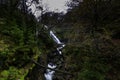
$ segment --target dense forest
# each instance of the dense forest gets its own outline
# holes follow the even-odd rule
[[[43,74],[46,67],[44,67],[46,64],[47,58],[47,54],[51,52],[54,48],[52,47],[55,45],[47,33],[47,31],[43,28],[43,24],[49,25],[51,29],[55,30],[56,33],[59,37],[66,45],[67,46],[63,49],[64,61],[64,62],[60,71],[56,71],[55,75],[53,80],[120,80],[120,0],[82,0],[84,1],[78,0],[73,0],[72,3],[68,4],[69,8],[67,13],[65,15],[61,13],[48,12],[42,16],[41,15],[42,19],[38,24],[32,15],[29,15],[22,11],[17,8],[19,1],[17,0],[0,0],[0,80],[44,80],[44,76]],[[36,28],[39,32],[39,34],[37,37],[36,34]],[[79,2],[78,6],[74,3],[76,3]]]

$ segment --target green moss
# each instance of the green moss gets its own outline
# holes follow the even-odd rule
[[[1,79],[6,80],[19,80],[17,79],[21,80],[24,80],[24,78],[26,75],[28,71],[26,70],[28,69],[18,69],[14,67],[11,67],[7,70],[5,70],[0,73],[0,80],[3,80]]]
[[[15,11],[10,14],[12,15],[9,15],[9,12],[7,13],[3,11],[0,12],[1,13],[5,15],[4,17],[3,15],[1,16],[0,14],[0,80],[24,80],[24,79],[27,74],[30,68],[31,69],[32,69],[34,65],[30,60],[31,59],[35,59],[36,61],[39,55],[40,57],[41,51],[36,43],[37,43],[35,39],[35,32],[36,26],[35,22],[31,19],[31,20],[25,17],[27,16],[23,14],[17,10],[15,10]]]

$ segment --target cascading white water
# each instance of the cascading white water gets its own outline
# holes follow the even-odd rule
[[[46,80],[52,80],[53,74],[54,76],[55,71],[49,69],[48,68],[44,74]],[[49,63],[48,63],[47,67],[53,69],[55,69],[57,66],[55,64]]]
[[[51,10],[47,10],[45,6],[44,5],[43,3],[42,5],[42,0],[21,0],[19,5],[18,8],[21,9],[26,8],[24,9],[25,11],[25,12],[34,16],[37,22],[39,22],[41,19],[41,15],[45,13],[44,12],[48,11],[48,12]],[[57,51],[55,52],[56,54],[61,56],[62,55],[62,51],[61,51],[64,46],[65,48],[65,44],[61,42],[53,32],[52,30],[49,30],[47,25],[44,25],[44,28],[50,32],[48,33],[49,35],[57,45],[58,45],[60,46],[55,49]],[[55,72],[54,69],[56,69],[58,66],[59,65],[53,62],[54,61],[49,61],[47,66],[48,68],[44,74],[46,80],[52,80]],[[67,9],[68,8],[62,9],[61,8],[60,6],[60,8],[61,10],[58,10],[58,12],[61,11],[62,12],[63,11],[65,13]],[[61,1],[63,6],[63,1],[68,1],[69,0],[63,0],[62,2],[62,0]],[[58,0],[53,0],[56,1]],[[51,9],[53,10],[52,7]],[[38,31],[37,34],[39,33]]]
[[[56,36],[51,29],[49,32],[49,34],[54,41],[54,42],[58,43],[56,44],[61,46],[57,47],[58,55],[62,55],[61,49],[66,46],[64,45],[66,44],[63,44]],[[54,70],[47,69],[45,74],[44,75],[46,79],[47,80],[52,80],[52,78],[55,72]],[[52,62],[49,62],[47,67],[53,69],[54,69],[58,66]],[[45,24],[45,28],[48,29],[48,28]]]

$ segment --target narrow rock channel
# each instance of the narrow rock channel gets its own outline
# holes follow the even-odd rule
[[[64,56],[63,58],[62,50],[65,46],[65,44],[60,41],[51,29],[49,29],[49,26],[45,25],[44,24],[44,28],[50,33],[48,33],[49,35],[56,44],[58,47],[55,48],[53,52],[52,50],[50,54],[48,54],[47,59],[47,65],[45,66],[49,67],[45,70],[44,75],[45,79],[48,80],[53,80],[53,77],[55,73],[54,69],[58,69],[59,70],[64,61]],[[43,7],[42,2],[41,0],[21,0],[18,7],[21,11],[22,10],[26,13],[30,15],[32,15],[36,18],[35,19],[37,22],[38,23],[40,22],[42,18],[41,17],[43,13],[44,15],[44,11]],[[39,32],[36,33],[39,34]]]

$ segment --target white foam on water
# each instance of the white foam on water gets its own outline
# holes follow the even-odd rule
[[[55,71],[51,70],[51,69],[55,69],[57,66],[51,63],[48,64],[48,68],[52,68],[50,69],[47,69],[45,74],[44,75],[46,80],[52,80],[52,79],[54,75]]]
[[[54,31],[50,31],[50,35],[57,44],[61,44],[60,40],[59,40],[53,32]]]

